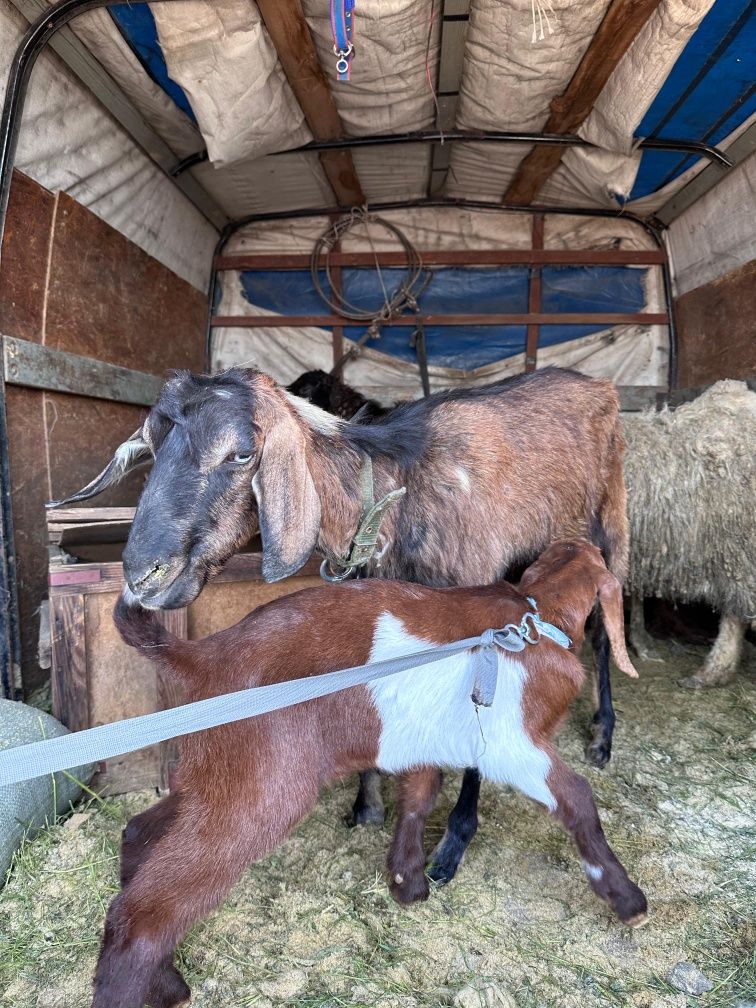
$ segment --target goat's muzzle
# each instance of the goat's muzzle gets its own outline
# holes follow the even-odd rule
[[[186,603],[182,600],[187,593],[177,583],[187,571],[187,562],[184,556],[154,559],[145,564],[137,564],[128,556],[128,548],[123,557],[124,575],[127,583],[137,602],[146,609],[175,608]],[[181,600],[176,600],[173,596],[181,596]]]

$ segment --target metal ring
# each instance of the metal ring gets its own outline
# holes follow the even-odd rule
[[[336,67],[337,73],[342,74],[346,74],[349,69],[349,60],[343,56],[338,59],[336,63]]]
[[[338,583],[345,580],[354,572],[355,568],[354,566],[350,566],[341,574],[328,573],[329,560],[325,559],[321,562],[320,571],[320,577],[327,582],[332,583]]]

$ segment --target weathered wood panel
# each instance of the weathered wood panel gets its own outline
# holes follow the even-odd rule
[[[87,618],[87,600],[84,594],[65,596],[56,600],[51,611],[52,670],[52,707],[54,716],[73,731],[81,730],[92,725],[89,697],[87,636],[86,632]]]
[[[690,291],[677,300],[677,310],[679,358],[678,384],[683,387],[705,385],[724,378],[746,378],[756,374],[756,336],[754,332],[754,320],[756,316],[756,259],[712,282]]]
[[[11,492],[17,560],[17,576],[22,660],[21,673],[24,690],[27,694],[39,686],[48,676],[48,670],[40,670],[37,660],[39,629],[39,606],[46,593],[48,557],[44,505],[48,495],[47,459],[41,393],[9,385],[6,389],[6,407],[11,470]]]
[[[123,643],[112,620],[112,612],[118,593],[86,595],[86,626],[85,631],[88,669],[88,694],[90,727],[155,711],[160,707],[154,666],[149,660]],[[92,786],[100,793],[111,794],[157,786],[160,781],[160,751],[158,745],[110,759],[104,763]]]
[[[21,172],[14,171],[3,243],[3,255],[0,270],[0,333],[41,343],[43,338],[46,281],[50,240],[56,200],[53,194]]]
[[[203,369],[204,362],[204,329],[206,309],[205,296],[67,195],[59,195],[51,253],[45,341],[48,346],[96,358],[113,364],[161,375],[171,368]]]
[[[205,590],[198,600],[188,608],[188,635],[190,639],[197,639],[233,625],[255,608],[278,597],[303,589],[323,585],[321,580],[318,576],[292,577],[272,584],[258,581],[217,582]]]

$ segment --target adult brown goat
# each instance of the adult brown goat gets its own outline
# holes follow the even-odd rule
[[[403,903],[429,894],[423,858],[423,829],[441,785],[440,767],[477,766],[486,778],[514,786],[548,810],[572,835],[592,888],[626,924],[637,926],[646,920],[647,901],[607,844],[588,782],[561,761],[554,744],[555,731],[582,685],[584,670],[574,653],[533,629],[533,597],[542,618],[568,634],[578,652],[587,617],[597,600],[604,613],[615,659],[626,674],[636,676],[624,645],[621,585],[606,567],[597,548],[583,540],[552,544],[525,573],[518,589],[504,582],[482,587],[435,589],[396,581],[368,580],[304,590],[263,605],[235,626],[199,641],[182,641],[168,633],[153,614],[141,608],[127,589],[116,607],[116,623],[124,639],[158,664],[187,700],[334,671],[339,668],[388,659],[519,623],[530,641],[521,651],[499,650],[490,706],[476,708],[471,696],[476,673],[471,651],[257,717],[181,738],[175,790],[159,804],[132,819],[123,834],[121,869],[122,889],[109,908],[95,984],[94,1008],[171,1008],[187,999],[190,991],[173,964],[174,947],[189,927],[216,906],[247,865],[273,850],[316,803],[321,786],[362,768],[376,765],[395,772],[419,765],[424,769],[399,785],[400,817],[388,860],[392,894]]]
[[[211,377],[180,373],[167,382],[142,428],[120,448],[106,470],[72,500],[92,496],[147,457],[154,456],[154,466],[141,496],[123,559],[126,578],[138,601],[147,608],[176,608],[189,604],[229,557],[248,540],[258,521],[263,541],[263,574],[269,582],[285,578],[300,568],[316,547],[334,563],[346,556],[363,510],[361,483],[365,456],[371,459],[376,498],[404,486],[407,494],[388,509],[382,523],[380,549],[364,573],[436,586],[487,584],[518,571],[555,539],[585,536],[601,547],[610,569],[623,581],[628,563],[627,519],[617,392],[609,381],[551,368],[488,386],[444,393],[400,406],[372,426],[345,423],[283,390],[267,374],[237,368]],[[476,829],[479,775],[470,769],[430,872],[437,882],[451,879]],[[609,759],[614,721],[610,688],[608,639],[598,616],[594,636],[599,682],[599,704],[587,753],[591,761],[601,766]],[[355,810],[356,820],[371,821],[382,804],[376,776],[363,776]]]

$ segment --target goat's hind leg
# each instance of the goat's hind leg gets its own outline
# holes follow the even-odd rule
[[[372,769],[359,774],[360,785],[352,810],[354,825],[382,825],[385,817],[384,805],[381,792],[381,776],[379,770]]]
[[[94,1008],[172,1008],[186,999],[186,987],[164,965],[171,962],[175,947],[191,925],[218,905],[247,865],[272,850],[316,802],[317,792],[299,794],[294,804],[289,782],[282,778],[278,783],[289,794],[266,795],[267,800],[276,799],[276,809],[286,812],[273,823],[269,809],[256,817],[248,805],[243,810],[229,803],[227,794],[222,806],[203,796],[193,796],[193,804],[204,808],[201,818],[185,809],[181,800],[170,823],[129,880],[125,889],[113,900],[107,914],[105,932],[95,979]]]
[[[647,920],[647,901],[641,889],[630,880],[625,869],[609,846],[602,829],[591,788],[587,780],[574,772],[558,757],[552,755],[551,767],[545,781],[557,805],[551,811],[572,836],[577,847],[585,873],[595,893],[606,902],[623,922],[635,928]]]
[[[597,681],[597,706],[591,725],[591,739],[585,750],[586,760],[597,767],[603,767],[610,760],[613,735],[616,719],[612,699],[609,661],[610,645],[602,613],[598,607],[594,611],[593,643],[595,667],[595,673]]]
[[[477,812],[481,778],[477,769],[468,768],[465,772],[457,801],[450,815],[445,833],[429,860],[428,875],[431,880],[439,884],[445,884],[454,878],[465,852],[477,831],[478,823]]]
[[[166,834],[178,811],[178,795],[174,793],[163,799],[129,821],[122,833],[120,875],[122,889],[128,885],[157,842]],[[190,989],[173,963],[173,952],[169,952],[155,968],[150,984],[149,998],[150,1008],[165,1008],[185,1002],[190,998]]]

